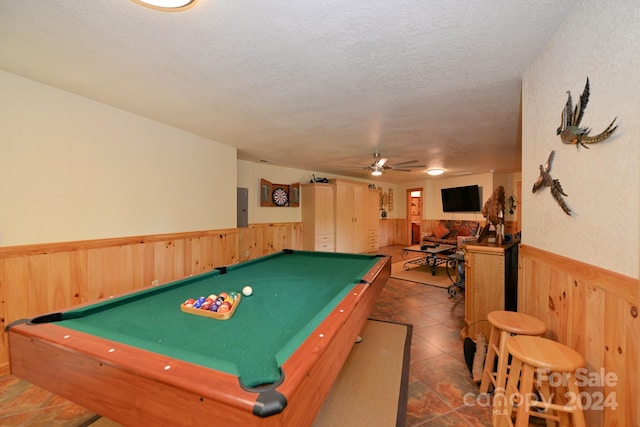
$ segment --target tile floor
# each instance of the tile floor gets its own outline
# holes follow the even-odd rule
[[[410,374],[408,396],[407,427],[460,426],[491,426],[491,408],[483,401],[477,398],[477,385],[473,383],[464,360],[460,331],[463,325],[464,303],[461,298],[449,299],[446,289],[390,278],[371,316],[383,320],[398,321],[413,324]],[[11,376],[2,376],[0,380],[0,426],[86,426],[91,422],[93,414],[81,407]],[[394,262],[400,261],[401,246],[382,247],[379,252],[391,255]]]
[[[464,324],[464,303],[463,296],[459,294],[453,299],[449,297],[446,289],[390,278],[370,317],[412,324],[413,326],[407,412],[407,427],[482,426],[491,426],[491,407],[477,397],[478,386],[474,383],[464,360],[463,347],[460,332]],[[380,253],[391,254],[393,262],[401,261],[401,246],[382,247]]]

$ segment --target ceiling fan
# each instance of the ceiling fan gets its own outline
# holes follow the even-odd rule
[[[414,165],[413,163],[419,162],[418,160],[414,160],[398,163],[394,165],[387,165],[388,158],[383,158],[379,152],[375,152],[373,155],[375,160],[371,165],[360,168],[364,170],[369,170],[373,176],[377,176],[382,175],[383,171],[388,170],[407,172],[412,170],[408,168],[425,168],[427,165]]]

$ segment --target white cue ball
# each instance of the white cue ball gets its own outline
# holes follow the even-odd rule
[[[242,290],[242,294],[245,296],[249,296],[252,295],[253,291],[251,287],[252,286],[244,286]]]

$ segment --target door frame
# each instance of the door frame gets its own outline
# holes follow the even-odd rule
[[[416,188],[410,188],[406,189],[406,194],[405,198],[406,204],[406,215],[405,219],[406,224],[404,236],[405,236],[405,241],[409,243],[409,244],[413,244],[412,239],[411,204],[412,198],[411,193],[415,191],[420,191],[420,202],[422,206],[420,217],[420,223],[419,225],[421,233],[424,208],[424,190],[421,186]]]

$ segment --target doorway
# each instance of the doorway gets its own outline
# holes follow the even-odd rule
[[[423,193],[422,188],[412,188],[407,190],[406,195],[407,205],[407,228],[406,237],[410,244],[419,244],[421,239],[421,225],[423,213],[423,199],[422,195]]]

